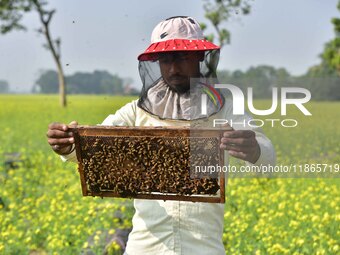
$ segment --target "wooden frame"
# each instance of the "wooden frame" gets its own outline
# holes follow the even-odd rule
[[[211,129],[206,128],[202,129],[191,129],[188,127],[126,127],[104,126],[79,126],[76,128],[72,128],[70,131],[74,133],[76,153],[78,161],[78,170],[79,172],[83,196],[117,197],[126,197],[112,191],[103,191],[95,192],[90,190],[87,184],[82,163],[83,158],[81,151],[82,149],[80,144],[81,138],[91,137],[95,136],[96,138],[105,137],[106,140],[109,137],[154,137],[165,138],[163,137],[176,138],[180,137],[183,138],[196,137],[209,138],[222,138],[222,131],[218,129]],[[146,194],[142,192],[132,196],[130,198],[145,199],[171,200],[217,203],[225,203],[225,175],[221,171],[218,175],[219,191],[214,195],[206,195],[208,194],[200,195],[196,194],[190,195],[180,195],[172,193],[159,193],[154,192]],[[220,149],[218,157],[220,166],[224,166],[224,150]]]

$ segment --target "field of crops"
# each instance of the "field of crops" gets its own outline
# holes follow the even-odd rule
[[[98,124],[109,114],[114,112],[133,98],[100,96],[70,96],[68,109],[60,109],[57,96],[40,96],[0,95],[0,254],[80,254],[83,250],[90,249],[96,254],[101,254],[105,237],[113,233],[116,228],[130,227],[133,213],[132,200],[82,197],[79,178],[75,165],[71,163],[66,164],[50,151],[45,135],[49,123],[55,121],[66,123],[76,119],[80,124]],[[267,179],[235,178],[228,181],[225,211],[225,229],[223,240],[228,254],[340,254],[340,179],[330,178],[277,178]],[[264,126],[264,130],[275,146],[279,164],[292,164],[317,163],[340,164],[340,103],[320,102],[312,102],[307,106],[314,116],[306,117],[295,109],[288,110],[288,118],[300,119],[298,127],[290,128]],[[20,152],[22,162],[18,168],[12,169],[5,167],[6,153]],[[267,102],[258,102],[260,106]]]

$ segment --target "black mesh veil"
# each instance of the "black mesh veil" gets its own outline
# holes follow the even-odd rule
[[[216,71],[218,63],[220,50],[216,50],[209,50],[205,51],[204,58],[200,63],[200,77],[190,77],[196,79],[194,86],[191,81],[190,94],[182,95],[173,95],[177,92],[169,92],[168,87],[164,80],[162,79],[159,62],[158,60],[146,61],[139,61],[139,72],[143,85],[138,103],[138,106],[150,114],[155,115],[162,119],[196,120],[203,117],[195,111],[191,110],[193,104],[197,103],[194,99],[192,91],[193,85],[196,92],[201,93],[202,90],[198,88],[203,86],[197,84],[201,83],[208,84],[214,80],[216,83]],[[224,103],[223,97],[221,95],[222,101],[218,105],[212,104],[208,105],[208,115],[211,115],[219,111],[222,107]],[[190,114],[184,112],[189,108]],[[164,102],[164,106],[160,107],[161,102]],[[173,105],[168,102],[174,100]],[[219,90],[214,90],[215,94]],[[197,82],[197,78],[201,82]],[[153,107],[156,103],[157,107]],[[167,96],[168,100],[165,102]]]

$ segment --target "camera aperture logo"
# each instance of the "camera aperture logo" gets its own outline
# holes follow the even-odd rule
[[[277,109],[280,100],[281,116],[287,116],[287,105],[294,105],[306,116],[311,116],[312,114],[308,111],[304,105],[311,100],[311,94],[309,90],[301,87],[280,87],[280,99],[279,97],[278,88],[274,87],[272,89],[272,103],[270,109],[259,110],[254,107],[253,92],[253,88],[247,88],[247,105],[250,112],[255,115],[262,116],[272,115]],[[264,126],[266,124],[272,127],[278,125],[289,128],[298,126],[298,121],[295,119],[288,119],[290,118],[278,119],[271,118],[265,119],[257,119],[244,120],[241,124],[240,122],[235,123],[232,119],[213,119],[213,126],[216,127],[225,124],[232,126],[236,124],[239,125],[254,127],[255,128]],[[232,93],[233,115],[245,115],[245,96],[241,89],[234,85],[230,84],[215,84],[213,88],[220,89],[227,89]],[[206,94],[201,94],[201,115],[207,115],[207,102],[208,98]],[[294,98],[291,96],[297,94],[303,95],[303,97]]]

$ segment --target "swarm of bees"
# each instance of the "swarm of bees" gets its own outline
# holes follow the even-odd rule
[[[215,165],[219,163],[218,144],[218,139],[210,138],[168,137],[106,137],[88,136],[83,138],[80,142],[82,157],[82,166],[84,173],[86,183],[89,190],[96,193],[104,191],[109,191],[124,197],[132,197],[137,194],[149,194],[157,192],[161,193],[183,195],[205,194],[214,195],[220,188],[217,178],[213,178],[210,176],[203,176],[194,172],[194,165]]]

